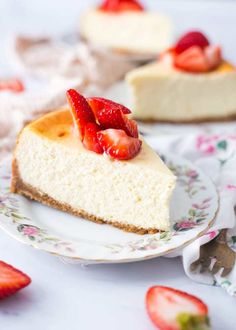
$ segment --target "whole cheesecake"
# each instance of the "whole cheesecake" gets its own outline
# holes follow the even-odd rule
[[[91,44],[96,45],[115,50],[120,53],[129,54],[135,54],[154,55],[169,46],[171,42],[172,32],[172,24],[169,18],[164,15],[146,10],[136,1],[126,0],[115,1],[116,5],[109,4],[112,0],[110,1],[105,1],[104,4],[97,8],[92,9],[83,14],[80,19],[80,35]]]
[[[131,137],[128,141],[135,142],[139,141],[139,149],[135,151],[133,158],[124,157],[124,150],[130,153],[133,149],[130,143],[126,149],[125,139],[117,141],[102,153],[88,149],[88,141],[94,143],[94,139],[91,134],[86,143],[79,138],[73,127],[73,117],[67,108],[48,114],[26,126],[19,135],[14,154],[12,170],[12,192],[17,193],[56,208],[99,223],[106,223],[127,231],[143,234],[169,230],[171,224],[169,216],[169,203],[175,184],[175,177],[162,161],[158,155],[141,139]],[[99,135],[104,135],[113,130],[102,130]],[[111,159],[112,152],[119,145],[121,153],[116,150]],[[120,160],[119,155],[128,159]],[[122,147],[118,144],[122,141]]]
[[[236,118],[236,95],[234,91],[236,90],[236,71],[235,67],[223,59],[219,47],[211,46],[200,47],[197,43],[200,39],[195,40],[191,35],[197,34],[197,32],[191,32],[189,40],[187,38],[186,49],[184,45],[183,50],[178,48],[182,41],[180,40],[176,47],[171,49],[164,53],[158,61],[133,70],[127,74],[126,79],[130,93],[131,101],[131,105],[133,110],[132,115],[137,119],[145,121],[171,122],[176,123],[187,123],[228,120]]]

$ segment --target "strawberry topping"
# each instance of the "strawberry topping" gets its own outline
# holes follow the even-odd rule
[[[207,72],[209,69],[209,67],[207,59],[203,51],[200,47],[196,46],[191,47],[175,57],[174,62],[174,64],[176,67],[185,71],[197,73],[203,72]]]
[[[222,58],[221,49],[219,46],[213,46],[209,45],[211,46],[206,47],[204,51],[205,56],[208,62],[208,67],[209,65],[210,70],[212,70],[218,67],[221,62],[222,62]]]
[[[7,90],[8,90],[15,93],[19,93],[24,91],[25,89],[23,84],[22,81],[16,78],[11,78],[13,79],[4,79],[0,80],[0,91]]]
[[[132,11],[143,11],[144,9],[144,7],[136,0],[105,0],[99,8],[101,10],[108,12],[113,12]]]
[[[95,152],[101,154],[103,153],[103,150],[98,141],[97,134],[101,129],[96,123],[89,123],[85,125],[84,133],[83,144],[87,149]]]
[[[103,149],[106,154],[113,158],[120,160],[127,160],[135,157],[139,152],[141,148],[142,143],[139,139],[128,136],[125,132],[125,131],[118,129],[109,129],[98,132],[97,135],[99,142]]]
[[[147,293],[146,298],[146,304],[148,313],[151,319],[156,326],[161,330],[170,330],[193,329],[209,329],[208,310],[207,306],[198,298],[182,291],[162,286],[156,286],[150,288]]]
[[[16,269],[10,265],[2,261],[0,261],[0,299],[2,299],[15,293],[19,290],[25,287],[30,284],[31,280],[28,276],[19,270]]]
[[[93,112],[85,98],[80,94],[76,91],[72,89],[71,89],[67,91],[67,99],[70,106],[70,108],[73,119],[75,125],[78,129],[79,134],[81,138],[82,140],[84,136],[84,128],[87,123],[91,122],[95,122],[95,118]]]
[[[129,136],[134,137],[138,137],[138,133],[137,124],[133,121],[129,120],[124,113],[130,113],[129,109],[121,105],[109,100],[105,100],[101,98],[89,98],[88,101],[94,113],[97,120],[103,129],[112,128],[119,129],[123,129]]]
[[[209,42],[205,35],[198,31],[192,31],[187,33],[182,37],[180,38],[175,47],[175,50],[177,54],[179,54],[183,52],[193,46],[197,46],[203,49],[209,45]]]
[[[67,97],[73,119],[74,125],[78,133],[79,137],[85,148],[96,153],[100,154],[104,152],[112,158],[120,160],[125,160],[130,159],[136,156],[140,150],[142,142],[138,138],[138,128],[136,122],[128,118],[127,115],[131,113],[129,109],[122,105],[112,101],[102,98],[95,97],[86,99],[76,91],[71,89],[72,90],[67,91]]]

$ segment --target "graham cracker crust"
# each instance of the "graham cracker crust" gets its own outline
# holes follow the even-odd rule
[[[192,120],[167,120],[150,118],[142,119],[139,118],[134,116],[135,119],[142,123],[153,124],[151,123],[170,124],[198,124],[211,123],[228,122],[236,120],[236,113],[230,116],[210,118],[209,117],[204,119],[201,118]]]
[[[35,188],[23,182],[19,174],[18,169],[17,162],[15,157],[12,162],[12,169],[11,192],[16,193],[49,206],[82,218],[101,224],[108,224],[125,231],[134,233],[142,235],[147,234],[154,234],[161,231],[156,229],[150,228],[146,229],[137,227],[130,225],[126,225],[122,224],[118,221],[114,222],[107,221],[103,219],[88,213],[83,210],[77,210],[73,208],[69,205],[65,203],[58,202],[48,195],[35,189]]]

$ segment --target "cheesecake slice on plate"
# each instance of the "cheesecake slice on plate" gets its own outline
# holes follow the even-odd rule
[[[172,36],[172,24],[169,18],[164,15],[154,12],[143,9],[145,8],[136,0],[105,0],[100,6],[89,10],[81,16],[80,23],[80,33],[81,37],[93,45],[95,45],[116,51],[117,53],[126,54],[133,54],[152,55],[157,56],[155,55],[170,45]]]
[[[67,91],[70,109],[63,109],[48,114],[26,126],[19,135],[14,154],[11,191],[48,205],[84,218],[100,223],[106,223],[127,231],[143,234],[169,230],[170,226],[169,205],[176,178],[162,161],[155,151],[151,149],[139,135],[136,123],[128,117],[130,110],[120,104],[101,98],[85,98],[74,90]]]
[[[193,31],[182,37],[173,48],[169,49],[161,55],[160,59],[152,63],[133,70],[127,74],[126,79],[129,89],[131,99],[132,113],[135,118],[144,121],[151,121],[181,123],[192,123],[199,122],[228,120],[236,118],[236,68],[231,64],[223,59],[221,48],[218,46],[210,45],[209,41],[203,34],[197,31]]]

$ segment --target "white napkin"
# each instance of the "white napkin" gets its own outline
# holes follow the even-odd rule
[[[150,145],[161,153],[169,152],[180,155],[190,160],[202,169],[212,180],[216,185],[219,193],[220,203],[219,211],[215,222],[208,233],[196,240],[181,251],[184,269],[187,275],[192,279],[199,282],[215,285],[219,285],[225,288],[230,295],[236,296],[236,265],[230,274],[226,278],[220,277],[221,271],[214,276],[209,273],[200,274],[199,270],[192,272],[189,266],[199,258],[200,246],[206,243],[215,237],[218,233],[220,229],[229,228],[227,240],[230,247],[236,252],[236,218],[234,208],[236,205],[236,134],[223,134],[215,135],[202,134],[199,126],[199,133],[196,134],[180,135],[145,136]]]

